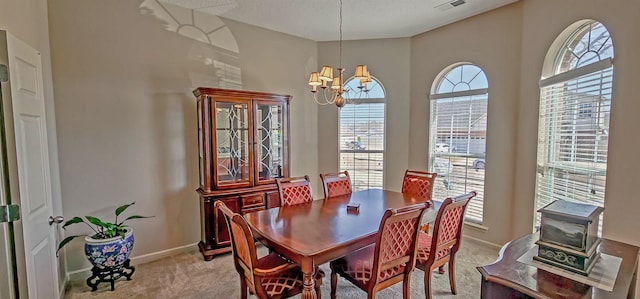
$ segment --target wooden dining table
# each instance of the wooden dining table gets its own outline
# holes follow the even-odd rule
[[[314,288],[314,273],[316,266],[344,256],[348,253],[367,246],[375,242],[382,216],[388,208],[400,208],[411,205],[426,202],[424,198],[403,194],[399,192],[377,189],[355,191],[351,194],[322,200],[316,200],[309,203],[273,208],[244,215],[256,238],[270,248],[292,261],[300,265],[303,273],[303,282],[302,299],[316,299],[317,295]],[[355,210],[347,210],[348,203],[360,203],[359,208]]]

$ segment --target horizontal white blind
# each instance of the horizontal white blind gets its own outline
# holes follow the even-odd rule
[[[341,108],[339,115],[340,120],[339,129],[340,171],[349,170],[353,190],[361,190],[373,188],[383,189],[384,151],[385,104],[379,101],[374,103],[348,104]]]
[[[486,137],[488,95],[484,93],[479,95],[461,96],[450,98],[442,98],[431,101],[431,152],[430,171],[438,173],[433,191],[434,199],[439,200],[474,191],[479,194],[470,202],[465,216],[467,221],[483,223],[483,210],[484,192]]]
[[[604,206],[611,98],[613,67],[609,67],[598,70],[546,86],[541,87],[540,117],[539,122],[536,193],[536,208],[539,209],[556,200],[563,200]],[[536,212],[536,223],[539,223],[540,214]]]

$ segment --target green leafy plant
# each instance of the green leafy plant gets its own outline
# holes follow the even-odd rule
[[[126,227],[125,222],[129,220],[155,217],[153,216],[147,216],[133,215],[128,217],[120,222],[118,222],[118,218],[126,209],[135,204],[133,201],[132,203],[123,205],[115,209],[115,222],[105,222],[98,218],[93,216],[85,216],[84,219],[80,217],[74,217],[64,223],[63,228],[64,230],[68,226],[79,223],[83,223],[90,227],[94,233],[90,237],[94,239],[106,239],[118,236],[124,237],[126,232]],[[82,235],[75,235],[67,237],[61,241],[56,252],[56,254],[67,244],[75,238],[80,237],[87,236],[87,234]]]

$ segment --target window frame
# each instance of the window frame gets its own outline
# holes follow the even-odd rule
[[[476,168],[476,161],[481,161],[482,166],[486,166],[486,147],[489,94],[488,79],[483,69],[473,63],[461,62],[446,67],[435,79],[429,96],[430,104],[430,109],[428,163],[429,171],[440,173],[436,180],[433,193],[435,199],[440,200],[457,195],[450,191],[456,188],[456,184],[462,184],[463,191],[475,190],[479,193],[470,204],[474,204],[474,207],[468,207],[464,222],[484,228],[484,193],[486,177],[483,167],[481,180],[476,179],[477,174],[473,174],[481,170]],[[471,136],[472,129],[470,123],[465,136],[458,138],[452,135],[448,136],[449,142],[449,152],[440,152],[435,150],[439,143],[438,128],[434,128],[438,119],[436,108],[438,104],[445,105],[448,99],[453,107],[455,101],[459,103],[469,102],[467,117],[470,121],[473,116],[472,107],[473,101],[481,101],[485,108],[481,114],[484,119],[484,134],[480,136]],[[449,92],[442,92],[442,85],[446,79],[454,90],[458,84],[465,84],[469,87],[465,90],[457,90]],[[453,139],[458,139],[467,145],[466,153],[454,153]],[[466,82],[463,72],[465,66],[471,66],[479,72]],[[470,153],[472,144],[482,139],[484,144],[483,153]],[[448,79],[460,67],[460,82],[454,82]],[[481,84],[472,88],[470,82],[480,75]],[[454,166],[463,169],[463,176],[457,175]],[[470,187],[480,181],[482,190]],[[442,183],[447,191],[442,192],[438,186]],[[449,163],[444,163],[444,171],[441,159],[445,159]],[[459,164],[462,157],[464,165]],[[453,164],[454,158],[458,164]]]
[[[338,167],[339,171],[349,171],[352,182],[352,188],[354,191],[374,188],[384,189],[386,157],[386,143],[387,111],[386,99],[387,94],[382,83],[376,78],[372,76],[372,86],[371,90],[379,88],[376,92],[381,92],[384,98],[366,98],[347,100],[345,106],[341,108],[338,113],[338,160],[339,164]],[[345,108],[356,107],[365,104],[383,104],[383,109],[382,118],[383,124],[381,132],[382,136],[382,149],[371,150],[367,145],[364,150],[356,149],[343,149],[343,142],[344,136],[342,132],[342,126],[343,118],[342,114]],[[367,169],[367,183],[363,184],[359,183],[359,174],[355,170],[354,163],[344,168],[343,159],[343,155],[348,155],[351,154],[375,154],[382,155],[381,159],[382,167],[381,166],[380,184],[372,186],[371,171],[375,171],[369,165]],[[351,82],[356,82],[359,80],[352,77],[345,81],[344,86],[348,86]]]
[[[536,210],[558,199],[562,199],[580,203],[594,204],[604,207],[606,190],[606,176],[609,152],[608,147],[608,140],[613,99],[614,48],[611,34],[602,23],[594,20],[582,20],[571,25],[559,36],[551,47],[542,69],[547,71],[547,76],[540,79],[540,105],[538,113],[538,142],[534,196],[534,204],[533,231],[538,225],[541,216]],[[595,54],[597,61],[586,64],[581,60],[584,56],[592,60]],[[573,115],[573,123],[567,124],[568,115]],[[563,140],[569,140],[570,149],[566,149]],[[599,224],[600,235],[603,222],[601,217]],[[575,54],[576,47],[583,55]],[[584,88],[594,86],[598,89]],[[604,133],[601,137],[600,128]],[[545,117],[548,113],[553,116]]]

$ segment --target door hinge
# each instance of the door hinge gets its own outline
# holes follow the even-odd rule
[[[5,222],[12,222],[16,221],[20,219],[20,210],[18,205],[1,205],[0,208],[0,223]]]
[[[8,82],[9,77],[8,76],[8,70],[7,65],[1,64],[0,64],[0,82]]]

